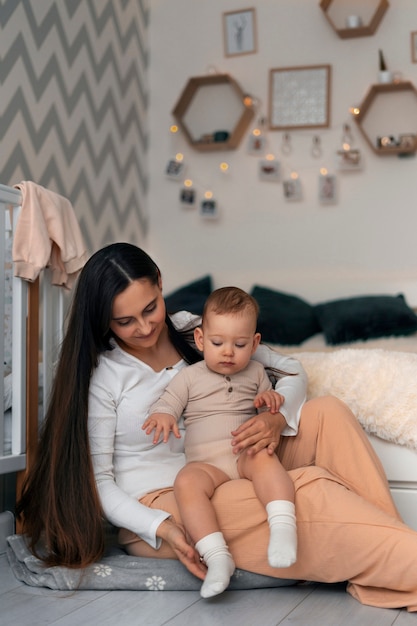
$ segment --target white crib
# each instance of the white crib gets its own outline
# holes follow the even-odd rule
[[[0,383],[0,388],[4,409],[0,414],[0,474],[18,472],[17,487],[18,493],[25,471],[30,465],[37,445],[39,421],[43,416],[53,376],[53,366],[61,343],[64,312],[64,299],[63,290],[52,286],[48,276],[49,270],[45,270],[35,282],[29,283],[13,276],[13,271],[11,254],[13,233],[19,216],[21,197],[20,191],[0,184],[0,209],[2,213],[0,243],[0,266],[1,284],[0,291],[1,331],[4,341],[0,341],[0,353],[3,372]]]

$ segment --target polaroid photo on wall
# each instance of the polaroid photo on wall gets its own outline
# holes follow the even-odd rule
[[[180,189],[179,198],[180,202],[183,208],[194,208],[196,205],[196,195],[197,197],[196,190],[192,187],[183,187]]]
[[[283,181],[283,189],[284,199],[288,201],[299,201],[303,198],[301,181],[298,178],[294,179],[291,178]]]
[[[183,161],[179,161],[175,159],[170,159],[166,166],[165,173],[168,178],[178,180],[182,175],[184,171],[184,165]]]
[[[319,185],[319,192],[318,190],[319,202],[322,204],[332,204],[336,203],[337,199],[337,179],[335,175],[325,174],[321,174],[318,181]]]
[[[280,180],[280,163],[276,160],[263,159],[259,161],[259,179],[264,181],[279,182]]]
[[[216,201],[212,198],[209,199],[205,198],[200,202],[200,208],[199,212],[200,216],[204,219],[213,220],[217,219],[219,216],[218,206]]]
[[[340,170],[350,171],[363,169],[363,160],[362,155],[360,151],[356,149],[350,149],[348,150],[338,150],[336,154],[336,167]]]
[[[248,139],[248,147],[247,149],[249,154],[258,155],[258,156],[265,153],[266,143],[266,137],[263,135],[257,135],[251,134]]]

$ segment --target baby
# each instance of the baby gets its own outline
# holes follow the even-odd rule
[[[206,301],[202,319],[202,326],[195,329],[194,337],[197,348],[203,352],[204,360],[181,370],[173,379],[159,400],[152,407],[143,428],[149,434],[154,431],[154,443],[158,443],[161,433],[165,443],[171,431],[179,438],[178,420],[184,415],[186,466],[178,473],[174,486],[174,490],[182,520],[208,570],[200,592],[203,597],[215,596],[225,590],[235,569],[235,565],[219,527],[210,499],[219,485],[231,479],[246,478],[252,481],[257,496],[266,509],[270,531],[268,558],[270,566],[280,568],[288,567],[296,561],[297,541],[293,483],[275,454],[269,454],[265,449],[252,456],[245,449],[238,457],[232,453],[231,432],[253,415],[255,409],[278,411],[286,399],[275,391],[262,365],[251,358],[260,342],[260,334],[256,332],[258,309],[256,301],[243,290],[233,287],[224,287],[213,292]]]

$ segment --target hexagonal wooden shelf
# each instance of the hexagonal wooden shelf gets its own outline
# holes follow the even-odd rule
[[[375,0],[375,11],[371,16],[368,23],[358,26],[350,28],[339,28],[331,17],[329,11],[332,4],[335,6],[338,0],[321,0],[320,6],[330,24],[339,37],[343,39],[356,37],[369,36],[374,34],[385,13],[389,6],[388,0]],[[344,2],[344,5],[348,5],[349,3]],[[362,7],[366,6],[364,2]]]
[[[202,151],[229,150],[237,148],[254,115],[252,99],[244,93],[238,83],[229,74],[211,74],[203,76],[190,78],[187,83],[172,113],[179,127],[183,132],[190,145],[197,150]],[[196,125],[204,129],[196,131],[191,127]],[[210,127],[204,127],[207,123]]]
[[[362,103],[353,111],[353,117],[358,126],[361,133],[374,152],[379,155],[393,155],[413,153],[417,150],[417,91],[414,85],[409,81],[401,81],[396,83],[380,84],[375,84],[371,86]],[[403,108],[399,107],[400,100],[390,102],[391,109],[388,108],[388,97],[385,101],[385,114],[391,129],[381,129],[380,145],[376,142],[377,136],[373,140],[369,135],[369,129],[365,129],[364,124],[365,118],[370,119],[373,108],[375,113],[376,104],[379,99],[381,108],[383,107],[381,98],[385,95],[397,93],[407,100],[403,102]],[[416,128],[404,128],[399,132],[403,140],[399,143],[391,144],[389,132],[400,124],[407,124],[410,119],[410,125],[414,123]],[[404,108],[408,107],[407,116]]]

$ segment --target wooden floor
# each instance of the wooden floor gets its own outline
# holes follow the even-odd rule
[[[6,556],[0,555],[0,626],[43,626],[50,624],[65,626],[83,624],[90,626],[139,626],[182,626],[186,624],[201,626],[273,626],[277,625],[296,626],[392,626],[417,626],[417,613],[410,614],[403,610],[378,609],[361,605],[347,594],[343,585],[318,585],[312,584],[285,588],[226,592],[214,599],[206,600],[201,599],[198,592],[100,591],[59,592],[31,587],[17,581],[9,567]]]

